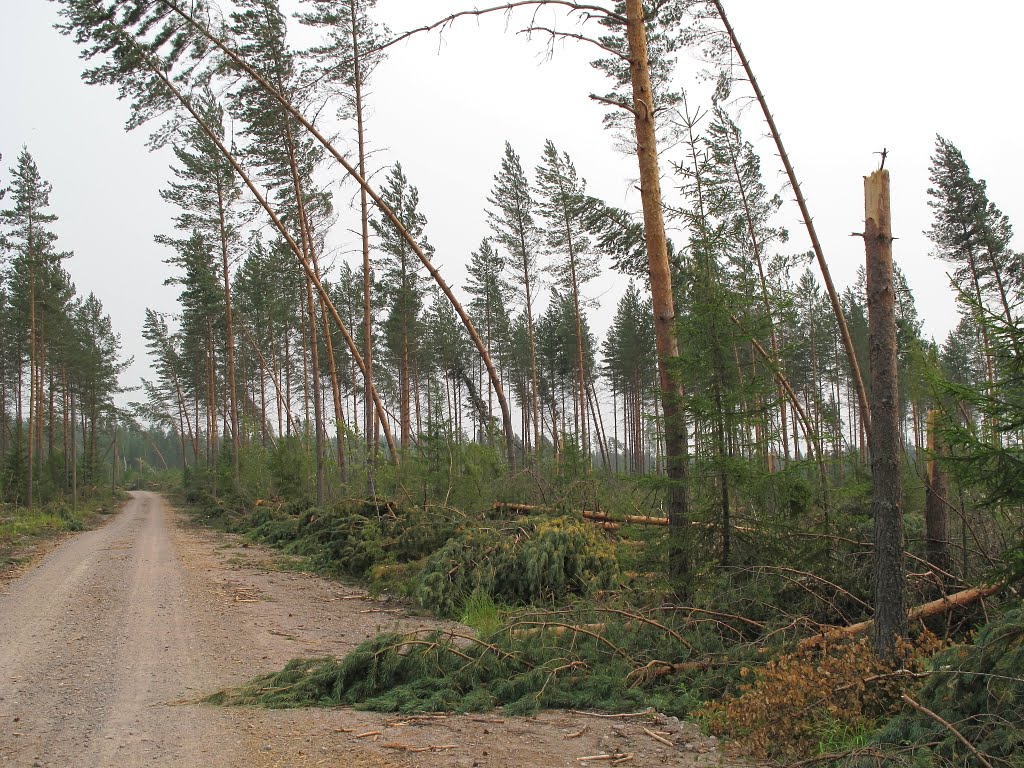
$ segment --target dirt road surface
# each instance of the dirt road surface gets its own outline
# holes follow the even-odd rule
[[[691,725],[664,718],[611,719],[570,713],[546,713],[536,718],[506,718],[499,715],[406,717],[357,712],[349,709],[273,711],[245,708],[219,708],[198,703],[205,695],[275,669],[296,656],[341,655],[380,630],[405,631],[441,623],[411,616],[398,603],[372,599],[360,589],[298,572],[282,571],[281,556],[190,524],[157,494],[136,491],[123,510],[103,527],[65,540],[23,575],[0,588],[0,765],[15,768],[72,768],[335,766],[350,768],[422,766],[458,768],[580,766],[579,757],[619,755],[621,764],[690,766],[722,763],[713,741],[704,740]]]

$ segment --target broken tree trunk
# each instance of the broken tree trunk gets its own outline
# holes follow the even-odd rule
[[[875,558],[874,565],[875,650],[881,658],[893,658],[898,640],[906,636],[907,629],[901,497],[902,487],[900,472],[902,448],[900,424],[897,361],[897,335],[890,207],[889,172],[881,168],[864,179],[865,209],[866,284],[869,327],[869,355],[872,390],[869,440],[873,489],[872,510],[874,521]]]
[[[906,613],[904,618],[907,623],[921,620],[946,613],[957,608],[966,607],[993,595],[1004,588],[1004,582],[985,587],[974,587],[912,608]],[[875,625],[875,619],[870,619],[849,626],[826,628],[819,634],[806,638],[799,643],[799,647],[812,647],[827,642],[846,640],[857,636],[872,629]]]

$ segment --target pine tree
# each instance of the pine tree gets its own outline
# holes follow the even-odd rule
[[[615,316],[602,349],[606,373],[613,390],[613,403],[622,402],[623,435],[622,445],[627,472],[638,473],[645,471],[645,442],[643,438],[643,429],[648,417],[646,409],[657,386],[657,366],[653,325],[651,321],[652,312],[649,298],[644,299],[632,280],[618,304]],[[618,416],[614,420],[615,445],[619,445],[618,432]]]
[[[366,179],[365,89],[371,73],[383,59],[384,53],[380,46],[387,34],[386,28],[378,27],[369,17],[368,12],[375,4],[375,0],[312,0],[312,12],[298,15],[302,23],[327,31],[327,40],[309,52],[317,63],[317,81],[335,85],[342,101],[341,116],[355,118],[358,144],[358,173]],[[371,292],[372,282],[369,239],[370,221],[366,188],[360,187],[360,223],[363,278],[363,327],[364,389],[368,392],[373,388],[372,299]],[[372,454],[376,420],[370,397],[365,397],[364,422],[368,458]],[[372,460],[368,465],[368,495],[375,496]]]
[[[233,326],[230,265],[235,260],[244,222],[238,208],[241,186],[231,166],[203,130],[194,124],[187,127],[181,140],[173,149],[178,164],[172,168],[176,179],[160,195],[182,211],[175,219],[175,228],[185,233],[199,233],[211,247],[215,244],[220,256],[219,274],[223,287],[224,336],[216,345],[226,358],[227,395],[231,437],[233,478],[236,490],[239,482],[239,458],[241,446],[235,355],[235,334]],[[200,103],[205,122],[223,136],[224,132],[224,111],[211,94],[206,94]]]
[[[473,315],[475,324],[482,330],[488,353],[500,362],[505,356],[498,352],[506,347],[509,333],[509,320],[505,300],[509,287],[503,275],[506,266],[504,260],[493,247],[490,241],[485,238],[477,251],[471,254],[467,270],[468,274],[466,288],[471,297],[469,308]],[[492,393],[488,387],[488,428],[493,417]],[[493,435],[488,434],[488,440],[493,441]],[[484,376],[481,364],[480,379]]]
[[[495,177],[489,202],[488,219],[497,243],[509,254],[508,265],[514,276],[513,282],[522,304],[526,325],[530,381],[527,400],[520,406],[529,409],[533,433],[534,450],[540,452],[541,445],[542,418],[539,405],[534,310],[534,302],[537,290],[537,256],[540,246],[541,234],[534,217],[536,206],[520,157],[513,149],[510,143],[506,142],[501,170]]]
[[[571,300],[576,327],[577,424],[576,430],[583,456],[589,456],[586,395],[585,339],[583,331],[582,306],[584,301],[581,291],[583,286],[598,275],[598,258],[592,251],[586,228],[587,197],[585,180],[581,179],[567,153],[560,154],[552,141],[545,142],[541,164],[536,168],[537,179],[538,211],[546,222],[545,237],[547,249],[552,259],[547,268],[557,284]]]
[[[0,226],[4,227],[0,247],[10,255],[6,270],[10,307],[15,311],[21,336],[18,346],[23,352],[17,363],[19,388],[15,446],[26,445],[25,500],[28,507],[34,504],[34,473],[42,447],[46,348],[45,343],[46,309],[61,311],[66,300],[56,295],[56,289],[67,285],[66,275],[59,264],[71,254],[55,251],[57,236],[49,227],[58,218],[48,211],[51,185],[43,179],[34,160],[24,147],[18,157],[17,165],[11,169],[12,181],[10,189],[11,207],[0,211]],[[29,367],[27,434],[23,441],[22,433],[21,370],[26,356]]]
[[[427,279],[420,272],[420,263],[403,238],[388,220],[372,219],[372,226],[379,242],[378,249],[381,254],[381,282],[388,302],[389,312],[386,336],[388,345],[398,370],[401,437],[401,447],[405,450],[410,449],[412,438],[411,416],[413,361],[419,341],[418,323]],[[419,196],[417,188],[410,184],[400,164],[395,164],[387,178],[381,195],[406,229],[421,245],[428,254],[434,251],[424,237],[427,219],[419,210]]]
[[[929,204],[934,213],[933,225],[927,234],[936,247],[936,255],[954,266],[954,277],[969,303],[973,303],[979,312],[992,311],[999,313],[1005,322],[1010,323],[1017,306],[1020,275],[1016,271],[1015,259],[1008,246],[1013,233],[1008,219],[988,198],[985,180],[975,180],[960,151],[947,139],[937,135],[930,173]],[[985,353],[990,383],[996,377],[987,324],[979,320],[978,326]]]

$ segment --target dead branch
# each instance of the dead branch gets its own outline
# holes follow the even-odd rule
[[[627,626],[634,621],[644,623],[659,629],[672,636],[675,640],[688,649],[693,650],[692,646],[682,635],[661,623],[638,614],[631,613],[620,609],[608,608],[601,608],[598,612],[616,614],[629,619]]]
[[[552,57],[554,41],[558,38],[565,38],[590,43],[625,62],[629,63],[629,57],[618,51],[605,45],[594,39],[578,33],[562,32],[547,27],[530,25],[532,26],[520,30],[517,34],[525,34],[529,37],[533,32],[541,32],[550,36],[550,40],[548,46],[548,57]]]
[[[637,112],[632,106],[625,102],[607,98],[592,93],[589,94],[589,98],[597,102],[625,110],[637,117]]]
[[[980,763],[987,768],[993,768],[992,764],[983,753],[979,750],[958,730],[953,725],[931,710],[917,702],[911,697],[904,693],[901,697],[903,701],[917,711],[929,717],[939,724],[951,733],[963,744],[967,747]]]
[[[575,710],[569,710],[569,713],[605,719],[626,719],[640,717],[647,717],[652,716],[655,712],[654,707],[649,707],[641,712],[631,713],[609,714]]]
[[[652,738],[661,743],[667,746],[675,748],[675,745],[673,742],[657,733],[645,727],[641,726],[643,731]]]
[[[584,763],[596,761],[612,761],[616,763],[624,762],[633,758],[633,753],[614,753],[610,754],[605,754],[579,757],[575,759],[579,762]]]
[[[474,9],[457,12],[437,21],[405,32],[375,48],[368,49],[364,54],[370,54],[393,46],[417,34],[445,28],[452,25],[456,20],[466,17],[477,17],[496,12],[504,12],[508,13],[518,8],[531,6],[556,5],[568,8],[570,13],[580,13],[585,21],[591,18],[602,16],[616,21],[624,25],[625,21],[624,17],[617,15],[602,7],[572,2],[568,0],[521,0],[517,2],[510,2],[505,4],[482,9]]]
[[[661,660],[653,660],[642,667],[633,670],[627,677],[627,681],[632,680],[632,685],[637,686],[645,684],[662,677],[682,672],[693,671],[703,671],[721,662],[709,658],[696,661],[672,663]]]

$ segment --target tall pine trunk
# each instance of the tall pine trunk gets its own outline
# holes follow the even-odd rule
[[[682,406],[682,389],[673,379],[671,367],[679,352],[675,329],[675,311],[661,194],[653,95],[642,0],[626,0],[627,35],[644,226],[653,309],[661,402],[665,420],[670,528],[671,541],[669,570],[672,575],[683,578],[690,573],[690,557],[687,540],[689,521],[687,478],[689,447],[686,421]]]
[[[865,228],[867,295],[870,341],[870,367],[872,380],[871,429],[869,433],[873,490],[872,508],[874,519],[875,649],[880,658],[895,658],[898,642],[908,632],[903,557],[901,458],[896,322],[888,170],[877,170],[865,179]]]

